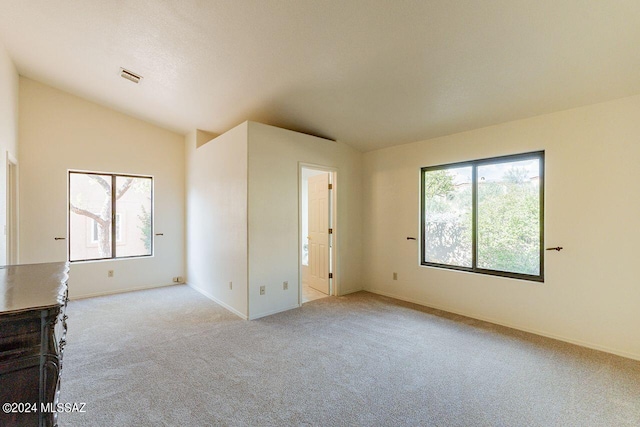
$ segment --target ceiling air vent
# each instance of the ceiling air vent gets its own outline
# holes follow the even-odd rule
[[[120,68],[120,75],[121,77],[137,84],[141,81],[142,77],[142,76],[139,75],[123,68]]]

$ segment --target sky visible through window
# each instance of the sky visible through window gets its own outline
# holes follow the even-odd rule
[[[503,163],[482,165],[482,174],[478,174],[478,180],[486,182],[493,182],[502,180],[505,172],[505,164]],[[526,171],[526,176],[531,180],[539,177],[540,172],[538,159],[527,160],[507,163],[509,168],[518,169]],[[453,168],[447,169],[447,173],[452,177],[454,185],[471,184],[471,175],[465,172],[468,170],[461,168]]]

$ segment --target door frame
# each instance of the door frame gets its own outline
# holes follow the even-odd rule
[[[303,244],[302,227],[302,169],[310,169],[324,171],[330,173],[330,180],[332,187],[329,197],[331,207],[330,210],[330,227],[334,230],[330,236],[330,269],[333,275],[329,282],[329,296],[338,296],[340,288],[338,270],[338,239],[339,231],[337,210],[338,174],[338,169],[335,167],[310,163],[299,162],[298,167],[298,272],[298,305],[302,307],[302,268],[301,249]]]
[[[18,201],[19,178],[18,163],[16,158],[6,151],[6,223],[6,229],[5,233],[6,243],[6,257],[5,262],[7,265],[18,264],[19,260],[18,255],[19,246],[18,233],[18,214],[19,210]]]

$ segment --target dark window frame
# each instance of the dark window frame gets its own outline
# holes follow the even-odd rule
[[[431,166],[421,168],[420,201],[420,264],[426,266],[496,276],[539,282],[544,282],[544,190],[545,156],[544,150],[525,153],[510,155]],[[539,275],[533,275],[487,269],[477,267],[477,255],[478,225],[477,221],[478,203],[477,195],[478,189],[478,177],[477,170],[480,166],[526,160],[539,158],[539,187],[540,203],[539,207],[540,217],[540,255],[540,268]],[[472,267],[466,267],[425,261],[425,227],[426,221],[425,198],[425,174],[430,171],[443,170],[461,167],[472,167]]]
[[[125,259],[154,257],[154,180],[153,176],[90,171],[72,170],[68,170],[67,177],[67,189],[68,193],[67,212],[68,229],[67,234],[67,259],[70,263]],[[71,174],[93,175],[106,176],[111,177],[111,252],[112,256],[108,257],[84,259],[71,260]],[[150,234],[151,238],[150,247],[150,253],[141,255],[116,256],[116,248],[117,244],[115,223],[117,214],[116,207],[117,203],[115,191],[116,185],[116,181],[118,177],[125,178],[142,178],[151,180],[151,184],[150,193],[151,197],[150,224]]]

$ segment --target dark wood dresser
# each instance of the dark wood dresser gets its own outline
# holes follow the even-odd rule
[[[67,285],[69,268],[67,263],[39,264],[7,266],[0,266],[0,405],[4,405],[0,411],[0,426],[57,426],[55,406],[58,402],[60,376],[67,324],[67,317],[65,313],[68,297]]]

